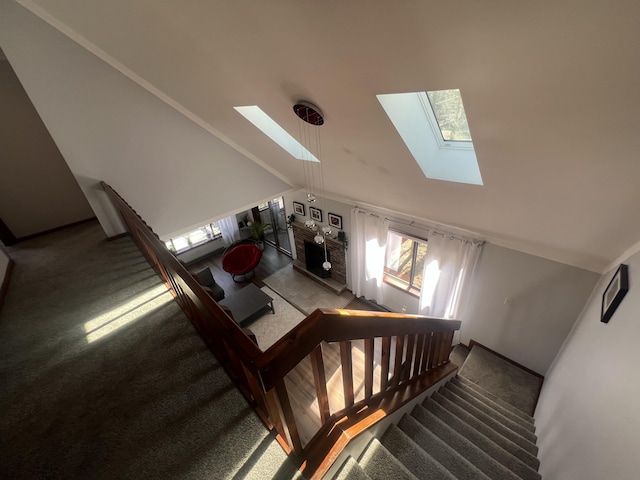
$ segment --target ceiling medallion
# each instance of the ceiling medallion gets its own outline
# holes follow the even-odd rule
[[[316,106],[309,102],[301,100],[296,103],[293,107],[294,111],[299,118],[308,123],[316,126],[320,126],[324,124],[324,118],[322,113],[320,109]]]

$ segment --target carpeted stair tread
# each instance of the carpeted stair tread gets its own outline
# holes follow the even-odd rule
[[[342,466],[335,476],[334,475],[334,480],[371,480],[371,479],[353,457],[349,457]]]
[[[492,479],[507,480],[518,480],[520,477],[501,464],[443,422],[429,411],[418,405],[412,412],[412,416],[452,448],[462,455],[471,463]]]
[[[407,468],[384,447],[377,439],[373,439],[361,456],[359,462],[366,474],[373,480],[419,480]]]
[[[441,390],[445,389],[450,391],[477,409],[488,415],[506,427],[533,443],[537,443],[537,438],[535,434],[498,412],[475,397],[462,390],[456,386],[449,383],[442,387]]]
[[[487,390],[476,383],[460,375],[458,375],[454,378],[461,383],[474,390],[498,404],[527,421],[530,423],[535,423],[535,419],[523,411]]]
[[[446,468],[418,445],[397,426],[391,425],[387,430],[380,440],[383,446],[392,454],[410,471],[418,478],[436,478],[444,480],[456,480],[456,477]]]
[[[478,432],[520,460],[534,470],[538,472],[539,466],[539,460],[533,455],[499,433],[444,397],[440,397],[440,404],[432,398],[428,398],[423,402],[423,406],[460,433],[466,436],[465,431],[469,428]]]
[[[491,440],[460,419],[445,410],[438,404],[430,399],[426,399],[423,404],[424,408],[430,412],[457,432],[493,458],[524,479],[531,480],[539,480],[540,476],[536,471],[496,443]]]
[[[460,382],[454,378],[450,383],[462,392],[472,397],[486,405],[508,419],[524,428],[528,431],[534,434],[536,429],[534,424],[516,415],[490,399]]]
[[[454,385],[447,384],[440,389],[441,392],[448,391],[476,409],[498,422],[505,427],[532,443],[537,443],[537,439],[536,435],[527,430],[505,417],[474,397],[462,391]]]
[[[418,446],[432,457],[456,478],[463,480],[488,480],[489,478],[481,471],[460,454],[414,418],[405,414],[398,425],[399,429]]]
[[[456,395],[448,389],[442,389],[438,392],[435,392],[432,396],[433,399],[442,405],[441,399],[446,399],[451,403],[456,405],[480,421],[519,446],[532,454],[537,456],[538,450],[536,445],[520,435],[506,427],[502,424]]]

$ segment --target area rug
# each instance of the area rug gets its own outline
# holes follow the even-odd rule
[[[290,303],[306,315],[308,315],[317,308],[338,309],[342,309],[353,300],[354,296],[348,291],[343,292],[340,296],[323,287],[309,278],[293,269],[292,265],[288,265],[265,279],[264,283],[275,292],[284,298]]]
[[[291,305],[284,299],[267,287],[262,287],[261,290],[273,299],[275,314],[269,312],[248,326],[249,329],[255,334],[258,345],[263,351],[267,350],[273,344],[304,319],[306,316]]]
[[[533,375],[477,345],[473,345],[458,374],[476,384],[505,401],[518,408],[529,415],[533,415],[542,383],[542,379]]]

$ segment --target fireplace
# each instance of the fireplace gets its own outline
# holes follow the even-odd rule
[[[310,241],[306,240],[304,242],[306,265],[307,270],[322,278],[331,278],[331,269],[326,270],[322,267],[325,260],[325,254],[323,246],[322,246]],[[330,251],[327,251],[327,260],[331,262],[330,255]]]
[[[295,249],[297,258],[294,262],[294,268],[306,274],[312,278],[323,280],[331,280],[338,286],[342,287],[346,286],[346,258],[344,245],[336,239],[326,236],[325,239],[327,252],[327,256],[333,267],[327,272],[322,269],[322,264],[324,261],[324,245],[318,245],[314,242],[314,238],[317,232],[307,227],[300,222],[294,221],[292,225],[295,243]],[[307,257],[307,243],[311,244],[315,251],[320,257],[319,262],[313,272],[308,270]],[[313,252],[308,256],[314,256]]]

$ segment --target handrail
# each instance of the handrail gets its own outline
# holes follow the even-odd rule
[[[291,330],[255,360],[257,368],[260,371],[265,389],[271,388],[317,347],[322,342],[341,342],[359,339],[368,339],[398,335],[400,332],[405,335],[424,334],[431,332],[451,331],[460,329],[461,321],[414,315],[351,310],[317,309],[302,322]]]
[[[218,305],[137,213],[114,189],[102,181],[102,187],[122,217],[133,240],[160,276],[207,345],[269,428],[276,430],[278,440],[286,451],[295,453],[307,476],[320,479],[339,451],[351,438],[383,416],[377,413],[382,407],[388,414],[457,368],[448,361],[454,331],[460,329],[460,322],[421,316],[380,312],[322,309],[316,310],[264,352],[233,319],[231,312]],[[318,425],[310,425],[300,421],[300,409],[306,406],[296,404],[297,399],[310,395],[314,396],[318,411]],[[339,372],[342,379],[342,404],[333,406],[327,371],[334,377]],[[303,380],[310,385],[293,385],[289,377],[305,365],[310,366],[310,372]],[[304,395],[292,395],[293,390],[307,388]],[[363,372],[359,377],[355,374],[358,366]],[[363,351],[355,345],[362,343]]]

